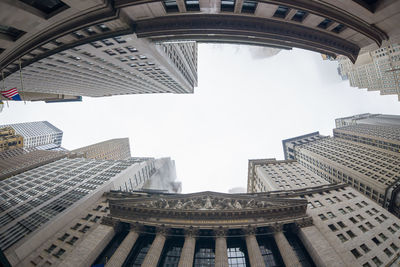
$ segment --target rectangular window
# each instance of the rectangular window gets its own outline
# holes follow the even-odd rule
[[[354,210],[349,206],[346,207],[346,208],[349,212],[353,212]]]
[[[347,241],[348,239],[342,234],[338,234],[337,237],[343,242]]]
[[[242,7],[242,11],[240,12],[245,13],[254,14],[257,6],[257,2],[256,1],[248,0],[244,0]]]
[[[351,252],[354,256],[355,258],[359,258],[361,255],[357,249],[352,249]]]
[[[333,230],[333,232],[338,230],[335,225],[331,224],[327,226],[329,227],[332,232]]]
[[[370,222],[366,222],[366,224],[370,229],[374,228],[374,224],[373,226]]]
[[[381,260],[377,257],[375,257],[372,259],[375,264],[377,265],[375,266],[381,266],[383,264]]]
[[[221,11],[226,12],[234,12],[235,4],[235,0],[221,0]]]
[[[297,10],[297,11],[293,17],[292,18],[293,21],[302,22],[308,14],[307,12],[301,10]]]
[[[359,214],[355,216],[361,221],[365,220],[365,219],[361,214],[360,216]]]
[[[55,15],[55,14],[64,10],[70,7],[67,5],[59,0],[50,0],[45,1],[41,0],[19,0],[39,10],[47,15]]]
[[[327,218],[324,214],[320,214],[317,216],[319,216],[321,220],[327,220]]]
[[[385,254],[389,257],[390,257],[394,254],[387,248],[385,249],[384,250]]]
[[[14,41],[15,41],[20,38],[20,37],[26,33],[26,32],[23,31],[10,26],[2,25],[0,23],[0,34],[2,34],[6,35],[12,39]]]
[[[340,212],[343,214],[347,214],[347,213],[344,209],[340,208],[339,211]]]
[[[357,236],[350,230],[345,232],[350,236],[350,238],[354,238]]]
[[[334,218],[337,216],[335,215],[331,212],[327,212],[328,217],[330,218]]]
[[[58,253],[53,254],[54,256],[58,258],[65,253],[65,250],[60,248],[57,252]]]
[[[185,0],[186,10],[189,11],[200,11],[199,0]]]
[[[333,22],[332,20],[325,18],[327,19],[324,19],[320,24],[319,23],[317,27],[321,28],[322,29],[327,29]]]
[[[396,251],[400,248],[398,246],[393,243],[391,243],[390,246],[394,251]]]
[[[379,237],[381,237],[384,241],[388,239],[383,233],[381,233],[380,232]]]
[[[371,239],[373,240],[372,241],[377,245],[381,244],[381,242],[375,237]]]
[[[369,230],[362,225],[358,226],[358,227],[363,233],[368,231]]]
[[[360,246],[362,250],[366,253],[368,253],[370,251],[369,247],[364,244],[363,244]]]
[[[64,234],[64,235],[59,238],[57,238],[61,241],[66,241],[64,240],[70,236],[68,233],[66,233]]]
[[[290,9],[288,7],[284,6],[278,6],[278,7],[273,16],[279,18],[285,18],[287,15]]]
[[[348,227],[341,221],[338,221],[337,224],[342,228]]]
[[[350,217],[349,220],[353,223],[355,224],[359,222],[353,217]]]

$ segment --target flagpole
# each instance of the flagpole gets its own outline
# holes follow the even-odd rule
[[[19,58],[20,75],[21,91],[21,97],[24,91],[22,76],[21,60],[21,58]],[[24,104],[26,104],[25,97],[24,95],[23,100],[24,100]]]
[[[5,85],[4,72],[5,71],[1,70],[2,75],[3,87],[3,91],[5,91]],[[6,100],[7,104],[8,109],[9,107],[8,100],[7,102]]]

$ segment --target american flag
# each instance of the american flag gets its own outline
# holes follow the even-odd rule
[[[17,100],[21,101],[22,100],[16,88],[14,88],[4,91],[0,91],[1,95],[2,95],[6,98],[10,99],[11,100]]]

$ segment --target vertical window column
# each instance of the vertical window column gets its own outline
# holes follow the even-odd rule
[[[290,245],[283,232],[281,227],[278,227],[274,229],[275,231],[273,236],[277,245],[281,255],[286,267],[302,266],[301,265],[297,256],[295,252],[291,246]]]
[[[128,256],[136,241],[139,236],[139,235],[132,227],[129,233],[125,238],[106,265],[106,267],[117,267],[122,266]]]
[[[158,263],[165,243],[167,234],[168,233],[168,229],[163,228],[159,228],[158,230],[157,228],[157,234],[145,258],[141,266],[156,267]]]
[[[193,261],[195,252],[196,238],[195,239],[196,231],[193,229],[189,229],[185,230],[185,237],[184,246],[183,246],[178,267],[190,267],[193,265]]]
[[[261,267],[265,266],[264,260],[261,254],[261,253],[255,234],[256,229],[252,228],[248,228],[250,229],[244,229],[245,234],[246,234],[245,238],[248,254],[250,265],[256,267]]]
[[[228,267],[228,263],[227,244],[226,238],[227,230],[225,229],[221,228],[214,231],[216,236],[215,239],[215,267]]]

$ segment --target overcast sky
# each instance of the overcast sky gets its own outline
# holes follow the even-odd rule
[[[72,149],[113,138],[130,137],[132,156],[170,157],[175,160],[178,178],[183,184],[183,193],[208,190],[226,192],[233,187],[247,187],[247,159],[272,158],[283,159],[281,140],[315,131],[331,136],[335,118],[366,112],[400,115],[400,104],[397,100],[397,96],[380,96],[378,92],[368,92],[364,89],[351,88],[346,81],[342,81],[337,73],[337,62],[323,61],[319,54],[303,50],[282,51],[273,57],[265,58],[253,57],[247,46],[199,44],[199,85],[193,94],[179,95],[167,94],[119,96],[99,98],[84,98],[82,103],[60,103],[56,104],[34,103],[12,103],[0,113],[0,124],[46,120],[64,131],[63,146],[68,149]]]

